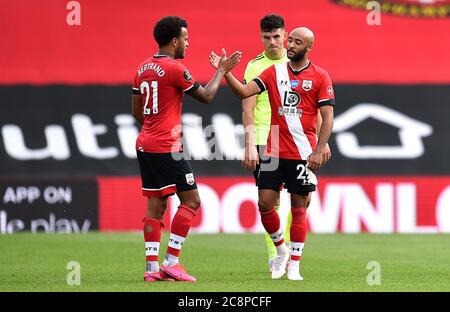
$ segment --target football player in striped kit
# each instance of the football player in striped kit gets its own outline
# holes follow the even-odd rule
[[[267,142],[265,154],[266,159],[262,161],[258,174],[259,178],[258,188],[259,196],[258,204],[262,223],[266,231],[270,236],[277,250],[277,255],[272,267],[272,279],[280,279],[286,272],[286,266],[289,262],[287,277],[291,280],[302,280],[300,273],[300,262],[307,233],[307,209],[309,201],[309,193],[316,190],[317,180],[315,173],[331,157],[327,143],[332,131],[335,100],[331,79],[327,71],[311,62],[308,56],[314,44],[314,33],[306,27],[300,27],[293,30],[288,36],[287,51],[288,63],[272,65],[247,84],[241,84],[230,72],[225,75],[226,80],[233,92],[242,99],[267,91],[271,108],[271,127]],[[283,184],[291,195],[291,203],[292,223],[290,229],[291,244],[290,249],[285,244],[278,214],[275,208],[278,191]],[[315,131],[318,113],[323,118],[319,131]],[[211,53],[210,60],[212,65],[217,64],[217,56]]]

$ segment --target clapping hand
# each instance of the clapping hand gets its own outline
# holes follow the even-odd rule
[[[219,56],[213,51],[212,50],[209,57],[210,61],[210,64],[224,74],[232,70],[239,62],[242,56],[242,54],[240,51],[236,51],[232,53],[229,57],[227,57],[225,49],[222,49],[222,54],[223,55]]]

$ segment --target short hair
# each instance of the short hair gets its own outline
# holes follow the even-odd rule
[[[163,46],[167,44],[174,38],[178,38],[181,32],[181,28],[183,27],[187,28],[187,22],[183,19],[177,16],[166,16],[159,20],[156,24],[153,31],[153,35],[155,40],[159,46]]]
[[[276,29],[280,28],[284,29],[285,25],[284,24],[284,20],[282,16],[274,14],[270,14],[263,17],[260,22],[260,27],[261,31],[266,32],[270,32]]]

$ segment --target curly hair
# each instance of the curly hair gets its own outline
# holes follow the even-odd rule
[[[155,40],[159,46],[163,46],[167,44],[174,38],[178,38],[181,32],[181,28],[183,27],[187,28],[187,22],[183,19],[179,17],[175,16],[166,16],[159,20],[156,24],[153,31],[153,35]]]
[[[270,32],[276,29],[280,28],[284,29],[285,25],[284,24],[284,20],[282,16],[274,14],[270,14],[263,17],[260,22],[260,27],[261,31],[266,32]]]

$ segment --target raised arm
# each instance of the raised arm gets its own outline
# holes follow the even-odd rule
[[[258,85],[253,81],[249,82],[249,83],[244,85],[231,74],[231,72],[227,72],[225,75],[226,82],[230,87],[235,95],[237,95],[241,100],[246,98],[260,93],[261,91]],[[212,51],[210,55],[210,63],[214,68],[218,68],[219,60],[220,60],[218,55]]]
[[[216,94],[219,88],[222,79],[224,75],[235,67],[239,62],[242,54],[238,51],[236,51],[228,57],[226,57],[226,51],[222,48],[222,55],[220,58],[216,67],[216,71],[213,77],[207,84],[205,87],[200,86],[199,88],[190,94],[193,97],[201,102],[206,103],[210,103]]]
[[[225,79],[227,83],[230,87],[234,94],[238,96],[240,99],[244,99],[249,97],[260,93],[261,91],[259,87],[255,81],[252,81],[244,85],[238,80],[233,76],[231,72],[229,72],[225,75]]]

